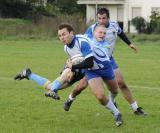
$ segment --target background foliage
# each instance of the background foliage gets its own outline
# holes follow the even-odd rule
[[[137,33],[149,33],[147,34],[156,33],[160,33],[160,12],[156,11],[152,11],[152,13],[150,17],[150,22],[148,22],[142,17],[136,17],[132,19],[132,24],[137,28],[135,29],[139,32]]]

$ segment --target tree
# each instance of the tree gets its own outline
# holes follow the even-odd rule
[[[144,18],[142,17],[136,17],[131,20],[131,21],[134,26],[135,26],[137,31],[139,32],[137,33],[141,33],[145,31],[146,26],[146,22]]]
[[[77,0],[50,0],[51,3],[55,4],[55,5],[60,12],[62,13],[71,14],[75,13],[80,12],[84,14],[85,14],[85,5],[79,5],[77,4]]]
[[[150,17],[151,19],[150,23],[152,31],[152,32],[159,33],[160,33],[160,13],[157,11],[152,11],[152,13]]]
[[[28,15],[31,10],[32,12],[32,6],[30,4],[26,4],[24,1],[20,0],[1,0],[0,3],[0,11],[1,17],[4,17],[9,18],[7,17],[11,18],[9,17],[18,18],[26,18]]]
[[[48,1],[49,0],[24,0],[29,3],[34,4],[36,5],[37,3],[37,5],[46,6]]]

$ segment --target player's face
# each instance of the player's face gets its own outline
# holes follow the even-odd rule
[[[97,20],[100,25],[102,25],[106,26],[108,24],[109,20],[109,19],[106,14],[101,14],[103,15],[99,14],[97,16]]]
[[[98,28],[97,26],[94,32],[94,37],[95,37],[97,41],[104,41],[105,40],[106,32],[106,28],[102,26],[98,26]]]
[[[61,42],[65,44],[65,45],[70,44],[73,38],[73,31],[69,32],[66,28],[62,28],[64,29],[58,30],[58,36]]]

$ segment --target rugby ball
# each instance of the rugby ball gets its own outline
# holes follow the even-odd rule
[[[75,65],[80,63],[86,59],[81,55],[78,54],[78,55],[73,56],[71,59],[72,65]]]

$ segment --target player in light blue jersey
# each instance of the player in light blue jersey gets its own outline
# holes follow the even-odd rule
[[[137,103],[134,99],[130,90],[124,80],[122,73],[118,67],[117,62],[116,64],[115,60],[113,56],[113,52],[116,44],[117,35],[118,36],[132,49],[136,52],[137,52],[137,48],[131,43],[123,31],[119,26],[117,22],[110,21],[109,16],[109,12],[106,8],[102,8],[98,10],[97,15],[97,23],[96,23],[92,25],[86,30],[85,34],[90,38],[92,38],[95,29],[98,25],[102,25],[106,27],[106,35],[105,40],[108,44],[107,49],[108,47],[109,53],[109,54],[112,66],[114,70],[115,75],[118,82],[119,87],[122,92],[124,97],[129,103],[134,112],[134,114],[139,115],[146,115],[140,106],[139,108],[137,104]],[[65,110],[68,111],[73,101],[77,95],[81,93],[81,91],[85,89],[87,86],[87,80],[84,78],[76,87],[69,96],[69,97],[65,103],[64,106]]]
[[[91,42],[83,35],[74,35],[74,33],[73,29],[70,25],[66,24],[63,24],[59,26],[58,34],[60,41],[64,43],[64,49],[68,56],[71,58],[78,54],[84,56],[85,60],[79,63],[74,65],[70,62],[68,62],[67,66],[74,72],[77,70],[82,69],[86,72],[85,73],[87,80],[92,91],[101,104],[111,110],[115,117],[115,121],[117,126],[120,126],[122,123],[121,115],[118,109],[116,108],[111,99],[109,99],[105,96],[103,82],[107,85],[109,90],[112,95],[116,96],[118,92],[117,89],[118,89],[118,85],[111,65],[109,59],[106,49],[101,48],[91,44]],[[104,31],[102,38],[104,38],[105,34],[105,32]]]

